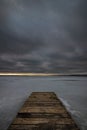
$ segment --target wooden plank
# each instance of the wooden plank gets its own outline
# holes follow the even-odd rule
[[[60,106],[60,102],[28,102],[26,101],[23,106],[24,107],[31,107],[29,106],[34,107],[41,106],[46,107],[51,106],[49,107],[54,106],[56,106],[54,107],[59,106]]]
[[[45,91],[42,95],[42,93],[39,93],[35,92],[37,93],[32,93],[32,95],[26,100],[29,101],[51,101],[51,102],[55,100],[56,101],[58,101],[58,99],[56,95],[55,94],[51,92],[49,93],[45,93]]]
[[[32,124],[37,124],[40,123],[38,124],[42,123],[55,122],[57,124],[74,124],[74,121],[72,119],[66,118],[60,118],[60,121],[59,119],[55,119],[43,118],[16,118],[13,122],[13,124],[17,124],[22,125],[22,124],[26,125],[29,124],[27,125]]]
[[[35,102],[40,102],[38,101],[44,102],[42,101],[47,102],[45,101],[50,102],[52,101],[53,102],[58,101],[58,99],[54,99],[56,100],[49,98],[41,98],[37,97],[39,98],[31,98],[26,101],[30,102],[28,101]]]
[[[42,95],[44,95],[47,96],[45,95],[49,96],[47,95],[51,96],[55,96],[57,95],[53,92],[32,92],[32,94],[28,97],[36,95],[37,96]]]
[[[51,92],[33,92],[30,96],[26,101],[23,106],[18,113],[16,117],[12,123],[9,127],[8,130],[47,130],[45,129],[54,130],[79,130],[79,129],[69,113],[68,113],[66,109],[62,103],[57,97],[55,93]]]
[[[62,110],[66,111],[66,109],[64,107],[60,106],[55,106],[57,107],[53,106],[45,106],[47,107],[43,106],[36,106],[34,107],[28,106],[24,107],[23,106],[20,110],[20,111],[23,110],[31,110],[29,111],[36,110],[34,111],[38,110],[40,113],[40,111],[44,111],[49,110],[50,111],[51,110],[58,111]]]
[[[54,94],[37,94],[39,95],[35,94],[32,94],[28,99],[36,97],[35,98],[41,97],[42,99],[43,97],[46,98],[44,97],[49,98],[56,98],[58,97]]]
[[[12,124],[9,128],[9,130],[32,130],[34,128],[38,128],[38,126],[34,125],[23,125],[25,124],[21,125],[14,125]]]
[[[9,129],[10,130],[32,130],[32,127],[34,129],[35,127],[35,130],[39,128],[40,126],[40,124],[38,125],[11,125]],[[65,124],[67,125],[63,124],[65,125],[61,124],[63,125],[56,125],[56,130],[79,130],[76,125],[72,124]],[[41,123],[41,127],[43,124],[44,126],[47,125],[43,123],[42,125]],[[41,129],[39,129],[39,130],[40,130]]]
[[[49,107],[50,108],[45,108],[45,110],[42,106],[42,108],[38,107],[33,108],[27,107],[23,108],[20,110],[20,113],[25,113],[23,112],[27,113],[25,112],[30,113],[44,113],[42,114],[47,113],[55,113],[53,114],[58,113],[66,113],[68,112],[64,109],[59,109],[53,108],[53,109]]]
[[[26,113],[28,112],[21,113],[19,112],[17,116],[17,117],[26,118],[38,118],[36,117],[41,118],[41,117],[44,118],[51,118],[49,119],[54,118],[65,118],[63,117],[69,118],[71,116],[67,113],[54,113],[56,114],[52,113],[43,113],[45,114],[41,113]]]

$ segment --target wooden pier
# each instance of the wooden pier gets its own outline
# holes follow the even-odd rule
[[[11,125],[9,126],[8,130],[79,130],[79,129],[75,122],[72,118],[70,114],[68,113],[66,109],[62,103],[57,97],[55,93],[51,92],[33,92],[25,102],[23,106],[18,113],[16,117],[13,121]]]

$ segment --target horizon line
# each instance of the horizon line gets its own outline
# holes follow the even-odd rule
[[[0,72],[0,76],[54,76],[59,75],[61,74],[53,73],[36,73],[22,72]]]
[[[0,76],[68,76],[72,75],[70,76],[75,75],[87,75],[87,73],[80,73],[82,72],[76,73],[40,73],[26,72],[0,72]]]

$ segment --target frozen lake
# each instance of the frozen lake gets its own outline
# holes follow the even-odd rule
[[[0,77],[0,130],[7,130],[7,129],[9,125],[12,121],[16,115],[16,114],[24,102],[31,93],[35,91],[52,91],[56,93],[59,98],[60,96],[60,98],[65,105],[66,107],[72,115],[74,119],[75,119],[81,130],[87,130],[87,77],[71,77],[73,76],[67,77],[14,77],[2,76],[4,77]]]

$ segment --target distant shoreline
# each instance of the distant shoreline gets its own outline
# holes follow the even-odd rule
[[[87,74],[80,74],[82,73],[78,74],[64,74],[50,73],[9,73],[5,72],[7,73],[0,73],[0,76],[17,76],[21,77],[21,76],[34,77],[45,77],[56,76],[54,77],[59,76],[81,76],[79,77],[83,76],[87,77]]]

